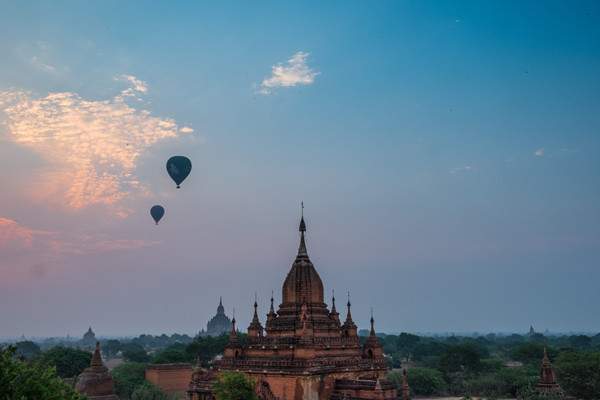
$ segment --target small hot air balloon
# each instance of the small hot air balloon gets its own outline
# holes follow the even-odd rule
[[[169,175],[177,185],[177,188],[180,188],[180,184],[184,181],[189,174],[192,168],[191,161],[187,157],[183,156],[173,156],[168,160],[166,165],[167,171]]]
[[[165,211],[163,207],[159,205],[155,205],[150,209],[150,213],[156,224],[157,225],[160,220],[164,215]]]

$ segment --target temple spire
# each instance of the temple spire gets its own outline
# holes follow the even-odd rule
[[[301,220],[299,226],[299,230],[301,234],[300,243],[298,253],[298,257],[308,257],[305,240],[306,224],[303,217],[303,212],[304,206],[302,201],[301,204]]]
[[[350,291],[348,291],[347,310],[346,323],[351,322],[353,323],[351,313],[351,308],[350,295]]]
[[[332,291],[332,307],[331,312],[332,314],[336,314],[337,313],[335,303],[335,293],[333,288]]]
[[[377,336],[376,335],[374,327],[374,321],[373,312],[373,308],[371,308],[371,312],[370,325],[371,326],[370,331],[370,336],[375,337],[373,336]]]
[[[273,290],[271,295],[270,302],[270,313],[274,314],[275,313],[274,308],[274,294]]]
[[[103,365],[100,350],[100,344],[97,340],[95,350],[92,357],[90,365],[92,367],[103,367]]]
[[[235,308],[233,308],[232,320],[231,321],[232,326],[230,334],[230,338],[233,337],[237,337],[236,325],[235,312]]]

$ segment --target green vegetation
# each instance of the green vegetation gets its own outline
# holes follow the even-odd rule
[[[539,378],[539,369],[545,347],[556,371],[559,383],[568,395],[583,399],[597,399],[600,392],[600,335],[545,336],[539,333],[529,336],[514,335],[504,336],[490,335],[475,337],[422,337],[406,333],[398,335],[381,335],[381,341],[394,369],[408,365],[408,380],[413,395],[420,396],[466,395],[488,398],[517,397],[529,400],[536,400],[535,385]],[[401,374],[397,370],[389,373],[389,378],[400,387],[402,380]]]
[[[41,364],[19,360],[16,355],[16,350],[13,346],[8,348],[0,348],[0,391],[2,399],[11,400],[36,399],[37,400],[82,400],[83,398],[61,379],[57,376],[54,368],[50,368]]]
[[[58,346],[50,349],[39,356],[39,362],[47,366],[55,367],[57,374],[62,378],[70,378],[75,377],[81,373],[86,368],[90,365],[92,355],[89,352],[77,349]]]
[[[123,400],[130,399],[136,388],[145,382],[145,372],[146,364],[134,362],[126,362],[114,368],[111,372],[115,385],[115,390],[118,396]]]
[[[252,380],[241,373],[228,372],[220,375],[219,380],[214,384],[215,395],[217,400],[257,400],[257,396],[254,390],[255,383]]]
[[[134,391],[131,396],[131,400],[168,400],[168,396],[162,392],[155,386],[148,382],[144,382],[144,383],[138,386]]]
[[[584,399],[597,399],[600,394],[600,351],[591,352],[573,351],[566,351],[560,353],[556,360],[555,365],[560,382],[564,390],[570,395]]]
[[[17,342],[14,346],[16,350],[15,355],[20,358],[26,360],[31,360],[37,357],[41,354],[41,350],[39,346],[35,343],[31,341],[23,341]]]

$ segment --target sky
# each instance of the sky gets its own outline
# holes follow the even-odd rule
[[[323,279],[328,299],[335,289],[339,308],[350,290],[355,322],[364,329],[372,306],[377,330],[385,332],[526,332],[532,324],[536,330],[600,332],[600,272],[600,6],[598,2],[477,1],[187,2],[0,2],[0,337],[82,335],[90,325],[99,336],[198,332],[214,314],[221,295],[228,315],[234,314],[242,330],[250,323],[255,292],[264,319],[272,290],[279,303],[282,283],[297,252],[300,202],[304,200],[308,253]],[[190,175],[177,190],[164,165],[172,155],[186,155],[194,164]],[[157,227],[148,210],[157,203],[167,211]]]

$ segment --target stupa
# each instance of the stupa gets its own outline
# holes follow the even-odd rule
[[[119,400],[115,393],[113,379],[107,367],[103,364],[100,351],[100,346],[99,342],[96,342],[96,347],[92,357],[90,367],[87,368],[78,376],[75,389],[80,393],[85,395],[88,400]]]

